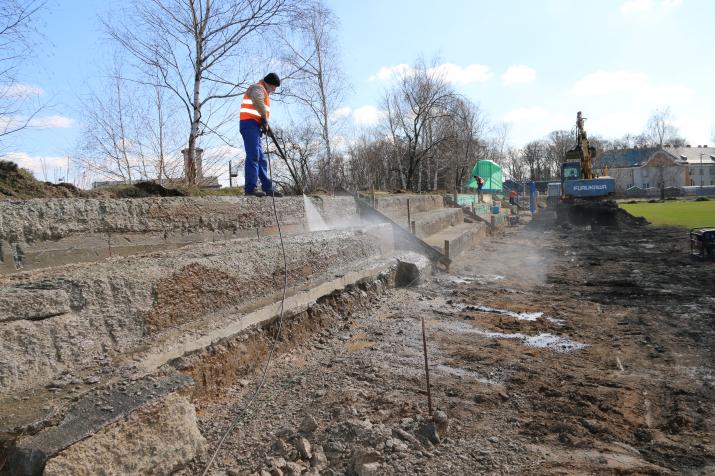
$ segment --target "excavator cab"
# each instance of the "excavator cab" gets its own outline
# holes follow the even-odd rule
[[[573,161],[575,162],[564,162],[562,165],[562,180],[576,180],[581,178],[581,171],[580,162]]]

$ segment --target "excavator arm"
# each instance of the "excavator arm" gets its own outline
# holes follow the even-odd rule
[[[586,132],[584,126],[584,121],[580,110],[577,114],[577,146],[580,152],[581,172],[583,179],[590,179],[594,178],[592,168],[593,156]]]

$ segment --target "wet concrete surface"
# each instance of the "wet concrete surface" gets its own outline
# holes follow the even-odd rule
[[[319,331],[307,337],[303,344],[278,354],[270,369],[268,381],[250,415],[245,415],[218,455],[212,474],[247,474],[275,469],[313,474],[493,474],[713,474],[715,470],[715,358],[715,265],[690,260],[684,230],[638,226],[596,230],[547,226],[531,228],[515,228],[484,241],[454,262],[450,271],[417,288],[388,290],[372,297],[372,305],[348,313],[337,310]],[[201,430],[212,449],[252,392],[259,375],[249,372],[238,383],[218,394],[196,401]],[[422,316],[426,321],[434,407],[448,414],[449,424],[436,445],[424,438],[427,410],[420,324]],[[541,335],[579,344],[568,347],[524,345]],[[197,459],[179,474],[196,474],[202,471],[208,456]],[[319,457],[306,453],[305,439]]]

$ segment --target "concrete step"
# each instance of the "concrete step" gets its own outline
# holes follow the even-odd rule
[[[455,225],[462,224],[464,220],[462,209],[452,208],[443,208],[412,214],[411,221],[415,222],[415,232],[417,236],[423,239]],[[407,225],[407,219],[404,216],[402,221]]]
[[[375,207],[382,213],[399,223],[403,223],[399,217],[407,217],[407,206],[408,200],[410,205],[410,213],[413,214],[444,208],[444,201],[442,195],[415,195],[405,194],[383,197],[376,197],[375,202]],[[366,199],[370,202],[370,196]]]
[[[465,223],[450,227],[423,240],[451,259],[453,259],[465,250],[471,247],[480,239],[487,236],[489,226],[483,223]],[[446,242],[449,244],[445,247]],[[444,249],[448,247],[448,250]]]
[[[123,200],[101,199],[57,199],[17,201],[0,201],[0,276],[26,271],[61,266],[74,263],[99,262],[111,257],[124,256],[175,249],[193,244],[225,241],[240,238],[258,238],[278,233],[271,200],[254,197],[173,197]],[[309,199],[325,221],[337,228],[357,221],[357,211],[353,197],[325,197]],[[295,234],[307,231],[304,197],[286,197],[275,200],[282,233]]]

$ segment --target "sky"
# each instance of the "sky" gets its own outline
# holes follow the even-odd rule
[[[612,138],[641,133],[654,109],[669,107],[681,135],[692,145],[713,144],[712,131],[715,126],[715,37],[712,33],[715,4],[712,0],[512,0],[492,1],[360,0],[325,0],[340,20],[337,36],[345,77],[345,101],[334,113],[344,119],[346,134],[356,134],[375,125],[381,115],[381,98],[399,74],[406,72],[420,58],[438,69],[457,91],[478,105],[491,125],[508,124],[510,144],[519,146],[559,129],[571,130],[577,110],[584,112],[588,134]],[[100,66],[113,49],[106,39],[98,19],[108,5],[102,0],[49,0],[38,21],[44,37],[33,59],[23,68],[17,91],[37,92],[45,107],[31,128],[16,136],[0,152],[42,177],[40,157],[51,168],[61,169],[76,149],[83,124],[79,99],[86,88],[95,87],[102,73]],[[295,116],[290,111],[277,107],[272,116],[272,124],[280,126],[281,119]]]

